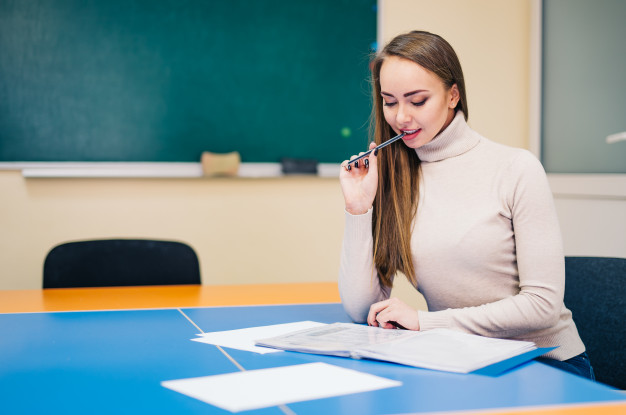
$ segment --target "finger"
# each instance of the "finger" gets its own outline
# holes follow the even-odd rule
[[[379,326],[385,328],[390,328],[387,326],[391,326],[388,323],[390,319],[389,314],[390,316],[390,313],[389,306],[378,313],[375,317],[376,320]]]
[[[366,152],[361,152],[355,157],[362,158],[359,160],[354,162],[353,165],[355,168],[359,168],[361,166],[366,168],[369,166],[369,162],[366,156],[365,157]]]
[[[352,155],[349,160],[348,163],[354,165],[352,166],[357,167],[356,164],[362,164],[362,160],[355,161],[353,162],[354,159],[361,158],[365,153],[366,152],[361,152],[357,155]]]
[[[375,170],[377,169],[377,158],[378,150],[375,150],[371,152],[367,159],[369,168]]]
[[[402,316],[401,310],[393,306],[399,301],[395,298],[391,298],[387,300],[387,306],[376,315],[376,319],[380,327],[388,329],[406,329],[405,327],[398,323]]]
[[[353,162],[353,160],[360,156],[354,155],[350,157],[349,161],[347,161],[346,169],[349,171],[353,168],[351,167],[358,168],[359,166],[359,162]]]
[[[390,300],[383,300],[385,301],[378,302],[371,305],[369,311],[367,320],[368,324],[374,326],[378,326],[377,315],[384,310],[385,310],[388,305],[389,301]]]
[[[376,320],[378,324],[379,327],[386,329],[394,329],[397,327],[393,324],[394,322],[390,320],[389,321],[388,313],[385,311],[389,310],[387,309],[380,313],[376,316]]]
[[[372,311],[370,307],[370,310],[367,317],[367,323],[368,325],[377,327],[378,325],[376,318],[377,313]]]
[[[359,168],[360,166],[364,167],[368,167],[367,166],[365,163],[365,160],[367,159],[363,159],[356,161],[352,164],[355,168]],[[357,157],[356,155],[354,158],[361,157],[366,153],[364,152],[360,152]],[[368,163],[369,165],[369,162]]]
[[[373,326],[378,326],[378,322],[376,318],[378,313],[375,311],[370,307],[370,310],[367,317],[367,321],[368,325]]]
[[[381,323],[379,321],[379,327],[383,328],[384,329],[397,329],[397,328],[393,323],[389,322],[385,322]]]

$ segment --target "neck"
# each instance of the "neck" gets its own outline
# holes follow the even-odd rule
[[[456,114],[455,110],[451,108],[449,108],[446,120],[443,126],[439,132],[438,132],[437,136],[443,132],[451,123],[454,119]]]
[[[429,143],[416,149],[417,154],[421,161],[426,162],[434,162],[457,156],[466,152],[478,144],[480,136],[473,131],[467,124],[462,111],[457,111],[450,123]]]

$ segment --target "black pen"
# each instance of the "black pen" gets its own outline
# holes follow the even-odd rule
[[[395,321],[388,321],[388,323],[392,325],[396,328],[398,329],[402,329],[407,330],[405,327]]]
[[[368,156],[372,151],[375,151],[387,146],[398,140],[402,139],[405,135],[405,133],[402,133],[386,141],[378,146],[353,159],[348,162],[348,165],[361,159]]]

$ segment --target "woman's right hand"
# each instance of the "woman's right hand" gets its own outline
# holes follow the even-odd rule
[[[378,182],[377,154],[373,151],[369,156],[354,163],[349,163],[347,159],[341,164],[340,177],[340,181],[345,203],[345,207],[347,212],[354,215],[364,214],[371,208],[376,194]],[[370,150],[376,146],[375,143],[370,143]],[[351,160],[357,157],[353,156]]]

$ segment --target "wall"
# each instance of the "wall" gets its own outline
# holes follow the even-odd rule
[[[541,0],[500,1],[496,0],[442,0],[438,1],[418,0],[383,0],[379,22],[379,42],[383,43],[397,34],[413,29],[427,30],[441,35],[453,45],[462,63],[467,86],[470,111],[470,125],[488,138],[510,145],[529,149],[539,156],[540,143],[539,129],[541,53],[540,44]],[[565,254],[575,256],[605,256],[626,257],[626,175],[567,175],[549,174],[548,178],[555,198],[555,205],[561,227]],[[425,307],[423,300],[405,281],[398,281],[393,294],[420,308]]]
[[[468,0],[381,0],[378,41],[384,43],[398,34],[417,29],[429,31],[441,35],[453,46],[461,62],[466,83],[469,112],[469,124],[483,135],[495,141],[518,147],[528,148],[529,69],[530,25],[530,0]]]
[[[24,179],[19,172],[0,171],[0,186],[2,197],[0,208],[0,289],[25,289],[41,287],[43,261],[50,248],[63,241],[105,237],[135,237],[183,240],[193,246],[200,257],[202,278],[205,284],[240,284],[253,282],[264,283],[296,281],[336,281],[343,224],[343,209],[341,192],[336,179],[308,178],[252,179]]]
[[[607,143],[604,137],[624,127],[624,98],[614,80],[620,80],[626,60],[610,51],[624,49],[615,32],[624,31],[615,9],[624,8],[623,2],[607,0],[601,4],[580,1],[549,1],[533,0],[532,37],[539,44],[542,37],[547,47],[542,51],[539,46],[533,48],[531,55],[533,70],[531,74],[531,147],[537,155],[541,153],[555,199],[555,203],[561,226],[566,256],[609,256],[626,258],[626,174],[581,174],[587,172],[625,172],[626,161],[622,156],[626,142]],[[563,39],[574,40],[577,45],[587,42],[604,43],[604,47],[586,54],[577,70],[565,77],[559,77],[560,69],[550,65],[557,63],[564,68],[581,57],[559,46]],[[587,93],[579,88],[570,89],[571,85],[584,83],[591,73],[600,81],[593,83],[592,92]],[[562,111],[572,106],[563,104],[575,101],[580,96],[585,96],[586,107],[577,104],[574,111]],[[545,65],[542,80],[537,69]],[[575,129],[576,133],[564,131],[562,127]],[[576,174],[557,174],[558,171],[576,172]],[[592,120],[579,114],[593,114]],[[575,23],[585,21],[584,29]],[[542,86],[550,85],[542,91]],[[574,82],[571,76],[578,77]]]
[[[470,126],[488,138],[501,143],[517,147],[529,148],[529,75],[531,4],[529,0],[436,0],[379,0],[379,43],[384,44],[396,35],[412,30],[425,30],[441,35],[452,45],[461,62],[466,84]],[[426,309],[425,300],[402,278],[396,280],[392,294],[419,309]]]
[[[0,171],[0,289],[27,289],[41,287],[41,270],[46,251],[61,241],[85,238],[114,236],[168,238],[186,240],[199,252],[204,284],[241,284],[251,282],[265,283],[289,281],[336,281],[343,225],[343,206],[338,180],[300,177],[285,179],[131,179],[25,179],[16,171]],[[450,41],[460,56],[467,80],[472,126],[489,138],[510,145],[528,148],[530,0],[447,0],[434,2],[417,0],[383,0],[379,6],[380,38],[387,40],[398,33],[412,29],[425,29],[439,33]],[[617,223],[603,222],[606,209],[586,200],[583,212],[569,204],[579,196],[564,195],[566,201],[556,203],[566,241],[566,253],[588,252],[596,239],[624,238],[614,233],[624,228],[623,199],[616,198],[618,205],[611,204],[609,220]],[[420,307],[424,307],[423,301],[410,290],[404,282],[393,293]],[[622,248],[609,240],[601,249],[605,253],[608,246]],[[590,239],[584,232],[591,228],[594,236]],[[586,212],[594,217],[592,222],[586,222]]]
[[[548,176],[554,197],[563,237],[565,255],[575,256],[605,256],[626,258],[626,175],[613,174],[599,175],[585,175],[549,174]]]

